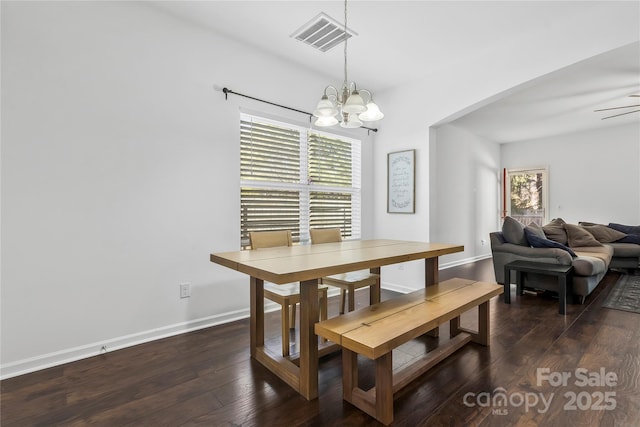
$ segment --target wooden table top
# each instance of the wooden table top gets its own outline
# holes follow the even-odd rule
[[[465,247],[461,245],[379,239],[375,240],[357,240],[311,245],[304,245],[218,253],[210,254],[210,261],[260,279],[279,284],[315,279],[326,276],[420,259],[431,258],[463,251]]]

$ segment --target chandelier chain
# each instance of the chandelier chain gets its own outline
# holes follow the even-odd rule
[[[345,0],[344,5],[344,38],[345,36],[344,45],[344,83],[348,88],[347,67],[347,49],[348,37],[349,39],[347,32],[347,0]]]
[[[373,94],[367,89],[358,89],[355,81],[351,82],[348,79],[348,40],[350,37],[348,33],[348,9],[347,0],[344,0],[344,32],[342,36],[344,43],[344,81],[340,89],[331,85],[325,87],[324,93],[317,105],[317,107],[313,114],[317,119],[314,124],[321,127],[332,126],[338,124],[342,127],[347,128],[355,128],[363,126],[363,121],[376,121],[385,117],[373,100]],[[336,91],[335,95],[327,92],[330,90]],[[361,93],[367,96],[367,101],[362,97]]]

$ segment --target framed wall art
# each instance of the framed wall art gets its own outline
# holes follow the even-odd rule
[[[387,166],[388,183],[387,200],[387,213],[415,213],[415,150],[407,150],[396,152],[388,153]]]

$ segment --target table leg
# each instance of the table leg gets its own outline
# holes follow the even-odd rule
[[[425,258],[425,286],[431,286],[437,284],[439,281],[439,276],[438,257],[431,258]]]
[[[524,293],[524,272],[519,270],[516,270],[516,289],[517,295],[523,295]]]
[[[511,302],[510,284],[511,278],[511,270],[507,267],[505,267],[504,272],[504,301],[506,304],[510,304]]]
[[[563,274],[558,277],[559,285],[559,314],[566,315],[566,310],[567,288],[567,276]]]
[[[254,277],[250,277],[250,353],[252,357],[256,358],[256,348],[264,346],[264,281]]]
[[[380,302],[381,298],[381,288],[380,283],[381,267],[371,268],[370,273],[378,275],[377,282],[375,286],[370,286],[370,306]]]
[[[314,326],[318,321],[319,317],[318,294],[318,280],[309,280],[300,282],[300,292],[301,296],[300,301],[301,308],[300,321],[300,388],[299,392],[308,400],[316,399],[318,395],[318,339],[314,332]]]
[[[425,287],[432,286],[438,284],[439,280],[439,274],[438,257],[431,258],[425,258]],[[439,337],[439,327],[437,327],[426,333],[432,337]]]

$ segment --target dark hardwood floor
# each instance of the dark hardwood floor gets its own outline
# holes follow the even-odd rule
[[[566,316],[558,315],[557,299],[532,295],[513,296],[510,306],[495,297],[491,302],[491,348],[468,344],[399,393],[395,401],[395,426],[640,426],[640,315],[601,307],[602,302],[620,274],[611,272],[583,305],[569,305]],[[307,401],[249,357],[249,320],[243,320],[109,353],[88,359],[1,381],[1,423],[2,427],[39,425],[170,426],[375,426],[380,424],[341,399],[341,361],[339,353],[321,358],[319,380],[319,399]],[[394,352],[394,367],[406,363],[425,349],[433,349],[439,340],[447,340],[448,332],[443,325],[439,338],[425,337],[411,342]],[[491,260],[440,271],[441,280],[454,277],[494,281]],[[279,351],[279,313],[266,315],[268,345]],[[564,384],[539,383],[542,377],[537,370],[546,368],[552,381],[562,375],[570,375]],[[361,382],[372,384],[371,361],[361,360]],[[616,385],[600,386],[601,371],[617,377]],[[463,324],[473,325],[476,315],[472,312],[463,315]],[[358,292],[358,305],[368,301],[367,289]],[[337,296],[330,299],[330,315],[337,314]],[[393,293],[384,291],[383,300],[393,297]],[[592,382],[581,387],[585,374]]]

